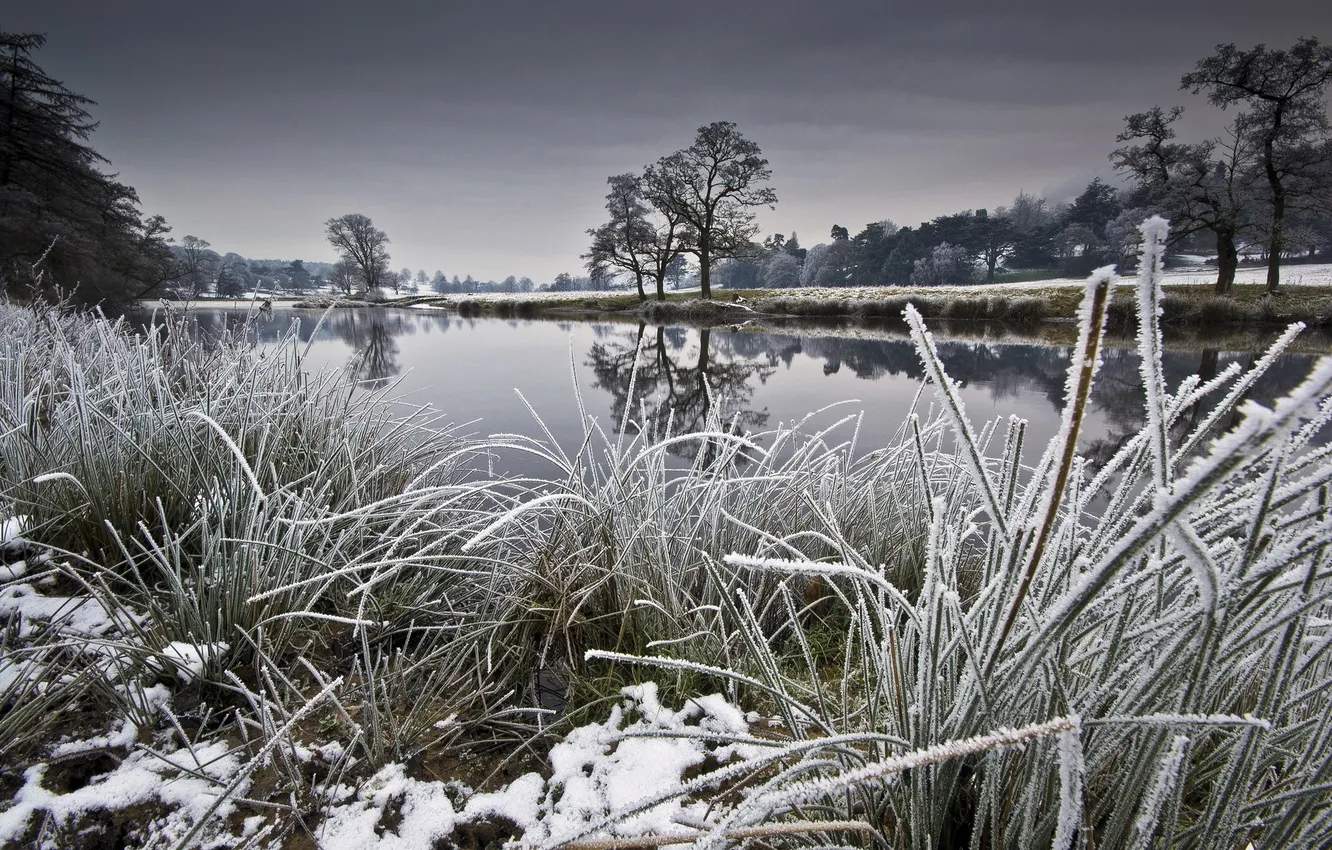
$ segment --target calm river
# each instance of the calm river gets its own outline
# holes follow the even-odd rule
[[[649,418],[663,424],[669,415],[675,431],[698,428],[713,403],[750,435],[797,421],[826,406],[847,402],[810,418],[804,430],[821,430],[843,417],[863,413],[856,450],[866,452],[890,442],[917,398],[923,371],[911,342],[883,333],[860,339],[825,330],[767,333],[603,321],[506,320],[411,309],[345,309],[331,312],[313,339],[309,367],[346,368],[369,388],[392,386],[390,394],[415,405],[430,404],[464,434],[482,436],[503,431],[541,437],[543,432],[523,402],[524,397],[567,452],[577,450],[584,433],[573,388],[577,382],[586,411],[609,433],[618,426],[626,403],[635,351],[642,350],[631,419]],[[949,372],[959,384],[968,413],[975,423],[1012,414],[1029,420],[1028,461],[1049,441],[1057,427],[1069,354],[1068,347],[948,339],[941,335],[939,348]],[[1141,426],[1143,414],[1137,353],[1129,347],[1110,347],[1094,392],[1092,416],[1083,429],[1082,450],[1094,458],[1105,458]],[[1171,387],[1192,373],[1213,374],[1233,361],[1252,363],[1256,351],[1169,350],[1164,362]],[[259,344],[275,343],[299,319],[299,338],[309,340],[320,313],[279,308],[270,316],[253,318],[253,335]],[[1266,403],[1297,385],[1311,367],[1313,354],[1284,355],[1258,387],[1253,398]],[[206,334],[243,322],[246,312],[195,307],[189,313]],[[538,461],[503,458],[500,464],[511,473],[545,474]],[[854,424],[842,426],[840,439],[851,439]],[[712,397],[702,389],[700,374],[707,374]],[[935,400],[929,391],[920,400],[926,408]]]

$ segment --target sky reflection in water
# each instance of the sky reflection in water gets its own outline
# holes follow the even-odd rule
[[[618,427],[624,412],[635,351],[642,345],[631,420],[672,426],[674,433],[698,429],[714,403],[748,435],[804,418],[813,411],[846,401],[809,419],[804,430],[817,431],[863,411],[857,442],[858,454],[889,444],[917,400],[923,369],[909,340],[848,338],[815,333],[753,333],[628,323],[470,318],[428,310],[333,310],[317,333],[308,358],[310,368],[347,368],[369,388],[395,384],[390,394],[412,405],[429,404],[475,437],[500,432],[542,435],[516,390],[529,402],[567,453],[576,450],[584,437],[573,388],[576,379],[586,410],[609,435]],[[1028,420],[1028,461],[1054,436],[1062,403],[1068,349],[1063,347],[940,339],[939,351],[977,427],[987,420],[1015,415]],[[1092,414],[1083,429],[1082,448],[1095,459],[1107,459],[1142,423],[1143,410],[1136,350],[1110,347],[1093,393]],[[1231,362],[1252,363],[1255,351],[1167,351],[1164,367],[1170,387],[1197,371],[1214,374]],[[1311,354],[1284,355],[1258,386],[1253,398],[1266,403],[1299,384],[1313,363]],[[307,342],[319,316],[314,311],[277,310],[272,317],[256,317],[252,331],[260,344],[271,344],[287,332],[293,319],[300,319],[300,339]],[[215,334],[244,320],[245,312],[194,308],[189,312],[205,333]],[[555,470],[538,461],[505,456],[496,468],[516,474],[549,474]],[[831,440],[850,440],[855,422],[842,426]],[[934,396],[929,390],[919,397],[922,411],[933,408]],[[706,374],[713,393],[703,392],[702,375]],[[693,449],[682,445],[680,463]]]

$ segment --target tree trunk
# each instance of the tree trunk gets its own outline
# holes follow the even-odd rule
[[[1276,294],[1280,282],[1280,258],[1284,240],[1283,230],[1285,207],[1285,190],[1275,166],[1274,144],[1282,126],[1283,113],[1282,104],[1278,104],[1275,114],[1273,127],[1264,140],[1264,168],[1272,193],[1272,218],[1269,242],[1269,251],[1266,290],[1268,294]]]
[[[1279,191],[1280,185],[1278,181],[1273,200],[1273,213],[1268,254],[1268,266],[1266,284],[1266,292],[1273,295],[1277,292],[1280,282],[1280,262],[1281,254],[1284,249],[1284,235],[1283,230],[1285,206],[1284,191]]]
[[[1218,372],[1219,360],[1219,350],[1212,348],[1205,348],[1201,354],[1200,363],[1197,373],[1203,384],[1215,378]],[[1188,419],[1181,421],[1186,421],[1190,429],[1199,423],[1201,414],[1205,412],[1205,399],[1200,399],[1190,409]]]
[[[640,272],[636,272],[636,282],[639,300],[641,302],[646,301],[646,295],[643,283],[643,274]]]
[[[1214,291],[1218,294],[1228,294],[1232,288],[1238,263],[1238,252],[1233,233],[1228,231],[1222,232],[1216,232],[1217,239],[1218,259],[1218,276]]]
[[[699,246],[700,276],[701,294],[704,299],[711,299],[710,282],[710,265],[711,255],[710,246],[701,238]]]
[[[664,284],[665,275],[664,272],[654,276],[656,285],[656,299],[659,301],[665,301]]]
[[[707,385],[707,373],[709,357],[710,328],[700,328],[700,349],[697,364],[697,376],[702,402],[700,426],[706,430],[712,402],[712,396]],[[713,439],[706,439],[701,447],[703,453],[702,462],[705,467],[710,466],[715,458],[716,445]]]

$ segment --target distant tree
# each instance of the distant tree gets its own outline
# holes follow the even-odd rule
[[[282,271],[288,278],[289,285],[293,290],[302,291],[310,287],[311,277],[302,260],[294,259]]]
[[[1008,208],[1008,216],[1016,236],[1015,243],[1008,260],[1009,267],[1030,268],[1048,267],[1052,263],[1051,240],[1056,229],[1055,216],[1045,199],[1027,192],[1020,192]]]
[[[900,228],[894,236],[892,248],[881,268],[880,273],[884,282],[895,285],[908,285],[911,281],[911,276],[915,269],[916,260],[929,256],[932,247],[926,234],[922,232],[925,228],[913,228],[908,226]]]
[[[797,259],[797,261],[804,264],[808,251],[800,246],[797,234],[793,231],[790,238],[786,240],[783,250]]]
[[[890,220],[869,223],[852,240],[856,255],[855,265],[856,271],[853,282],[858,285],[880,285],[886,281],[885,267],[890,256],[897,245],[900,228]]]
[[[1086,224],[1075,223],[1064,226],[1052,239],[1052,250],[1064,271],[1070,274],[1078,274],[1085,273],[1102,264],[1106,245],[1103,233],[1099,234]]]
[[[763,286],[769,288],[791,288],[800,285],[800,264],[794,257],[784,251],[771,251],[763,265],[761,281]]]
[[[181,266],[180,280],[187,294],[196,298],[209,290],[213,282],[217,263],[212,259],[218,256],[209,250],[210,242],[188,234],[180,240]]]
[[[1116,188],[1105,183],[1099,177],[1094,179],[1064,212],[1059,221],[1060,229],[1053,234],[1052,244],[1053,252],[1060,261],[1065,272],[1071,274],[1084,274],[1107,261],[1106,226],[1122,212],[1123,206]]]
[[[416,286],[418,290],[428,286],[430,279],[425,270],[423,269],[419,269],[416,274],[415,280]]]
[[[574,290],[574,279],[569,273],[559,273],[550,286],[550,291],[566,292]]]
[[[1103,234],[1105,226],[1118,215],[1122,209],[1118,190],[1114,187],[1106,184],[1097,176],[1074,201],[1065,214],[1065,225],[1083,225],[1099,237]]]
[[[1018,234],[1024,234],[1048,224],[1053,217],[1049,209],[1046,199],[1026,192],[1020,192],[1008,208],[1008,216]]]
[[[1005,208],[1000,207],[992,217],[985,209],[978,209],[974,215],[969,242],[986,271],[986,282],[994,282],[997,265],[1008,257],[1016,246],[1019,236]]]
[[[664,284],[671,264],[686,247],[692,234],[680,213],[670,204],[657,204],[657,198],[648,198],[644,178],[633,174],[620,174],[607,179],[611,188],[606,197],[606,208],[610,216],[609,221],[588,233],[592,238],[591,250],[583,257],[594,279],[608,270],[619,270],[633,275],[641,301],[646,298],[643,283],[645,277],[654,280],[657,299],[665,299]],[[656,210],[647,205],[651,199]]]
[[[1226,145],[1213,139],[1193,145],[1173,141],[1176,134],[1171,125],[1183,115],[1183,107],[1172,108],[1168,113],[1158,106],[1146,112],[1126,116],[1127,128],[1116,137],[1118,142],[1137,142],[1117,149],[1110,155],[1116,169],[1137,180],[1136,196],[1149,210],[1170,219],[1172,245],[1205,231],[1215,236],[1218,265],[1216,293],[1229,293],[1237,270],[1240,237],[1253,224],[1245,213],[1253,198],[1252,178],[1256,161],[1250,140],[1232,127]]]
[[[678,254],[668,265],[666,271],[666,278],[671,281],[672,289],[679,289],[682,281],[688,269],[688,262],[685,254]]]
[[[518,290],[518,283],[517,278],[513,275],[508,275],[500,285],[503,292],[508,293],[516,293]]]
[[[352,259],[342,259],[332,266],[329,276],[329,282],[334,288],[342,291],[346,296],[350,297],[358,290],[364,287],[364,281],[359,267]]]
[[[762,268],[756,257],[749,257],[744,259],[736,258],[726,258],[718,261],[714,269],[714,280],[719,287],[730,289],[753,289],[758,287],[761,283]]]
[[[653,201],[654,213],[647,217],[650,238],[640,246],[641,256],[646,273],[653,281],[657,300],[665,300],[665,283],[668,278],[674,279],[676,288],[687,264],[684,254],[694,244],[696,235],[682,214],[669,204],[657,204],[658,198]]]
[[[217,269],[215,284],[216,291],[219,296],[229,298],[236,298],[242,296],[246,292],[248,267],[243,261],[239,263],[228,262],[224,259]]]
[[[971,253],[964,247],[943,243],[932,248],[929,256],[915,261],[915,266],[911,275],[911,284],[922,286],[949,285],[972,283],[974,278]]]
[[[1290,50],[1270,50],[1263,44],[1242,52],[1232,43],[1218,45],[1215,55],[1200,60],[1193,71],[1183,76],[1180,87],[1195,94],[1206,92],[1209,102],[1223,109],[1242,102],[1249,107],[1236,121],[1238,131],[1254,145],[1270,193],[1266,230],[1269,262],[1266,283],[1268,293],[1277,291],[1280,281],[1280,257],[1285,248],[1284,222],[1291,200],[1331,189],[1316,178],[1323,171],[1322,164],[1332,157],[1332,144],[1329,140],[1325,92],[1332,79],[1332,46],[1323,46],[1316,37],[1301,38]]]
[[[448,277],[440,270],[436,270],[430,282],[430,287],[433,292],[440,294],[447,294],[449,287]]]
[[[397,273],[396,277],[390,277],[389,282],[393,287],[395,295],[400,293],[401,290],[409,285],[412,279],[412,271],[408,268],[404,267]]]
[[[1140,224],[1151,215],[1152,211],[1145,208],[1130,207],[1123,210],[1118,216],[1106,225],[1104,237],[1106,261],[1115,264],[1121,273],[1135,266],[1142,242]]]
[[[241,293],[249,290],[255,285],[256,277],[251,270],[249,262],[242,256],[231,251],[222,257],[221,264],[218,275],[218,290],[220,294],[232,296],[232,292],[222,292],[224,273],[226,286],[232,290],[239,288]]]
[[[474,293],[478,291],[478,283],[469,273],[463,281],[459,291],[467,293]]]
[[[764,185],[772,174],[757,144],[744,138],[734,123],[722,121],[701,127],[692,146],[658,160],[644,175],[645,195],[659,210],[676,216],[692,229],[694,237],[688,250],[699,259],[701,292],[704,298],[711,298],[711,267],[716,259],[743,256],[752,252],[751,241],[757,230],[752,209],[763,206],[774,207],[777,200],[775,191]]]
[[[802,269],[800,282],[802,286],[813,287],[844,287],[850,285],[855,271],[856,250],[854,243],[848,240],[835,240],[830,243],[819,244],[809,249]]]
[[[834,224],[831,229],[830,237],[835,241],[845,241],[850,239],[850,235],[847,228],[836,224]]]
[[[643,198],[643,187],[641,178],[631,173],[610,176],[607,180],[610,190],[607,194],[605,207],[610,219],[598,227],[587,231],[592,240],[588,254],[581,255],[593,276],[613,270],[626,272],[634,277],[640,302],[647,299],[643,281],[647,273],[647,250],[655,235],[654,229],[648,222],[649,209]]]
[[[328,220],[325,224],[327,238],[343,260],[352,262],[359,271],[361,281],[367,292],[388,284],[393,277],[389,267],[389,256],[386,246],[390,240],[385,232],[374,227],[370,218],[361,214],[352,213]]]

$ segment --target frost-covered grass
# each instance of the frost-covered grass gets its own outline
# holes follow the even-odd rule
[[[1332,841],[1332,574],[1332,451],[1313,439],[1332,414],[1332,362],[1270,410],[1242,399],[1272,361],[1167,388],[1159,364],[1160,249],[1165,224],[1151,221],[1137,298],[1148,426],[1099,470],[1077,456],[1077,439],[1116,279],[1104,269],[1087,282],[1060,434],[1033,452],[1018,419],[972,424],[916,310],[906,313],[931,385],[893,443],[866,454],[854,450],[858,417],[831,411],[764,435],[740,434],[717,399],[703,433],[641,432],[632,406],[614,429],[582,411],[589,430],[581,446],[559,446],[542,430],[463,444],[417,411],[353,392],[343,377],[306,375],[294,338],[265,356],[232,339],[210,347],[176,324],[145,340],[100,319],[0,306],[0,504],[6,568],[0,579],[0,767],[0,840],[62,847],[97,841],[166,846],[432,847],[438,842],[600,847],[676,842],[911,847],[1313,847]],[[482,473],[492,452],[535,452],[558,470],[548,479],[497,479]],[[693,466],[679,471],[665,457],[687,447]],[[1198,400],[1219,403],[1190,425]]]

